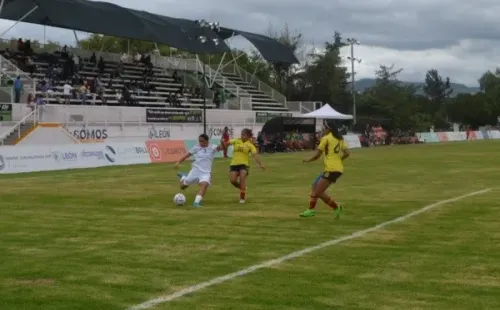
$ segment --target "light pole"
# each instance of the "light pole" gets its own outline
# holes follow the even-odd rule
[[[207,111],[206,102],[206,93],[207,89],[206,88],[207,86],[205,64],[204,62],[202,66],[203,79],[206,79],[203,82],[203,87],[202,91],[203,95],[203,133],[207,135],[207,130],[206,109]],[[217,33],[221,31],[220,30],[219,22],[208,22],[202,19],[203,20],[197,20],[194,22],[200,26],[200,27],[209,29],[209,30]],[[203,44],[206,44],[212,41],[213,44],[217,46],[219,43],[219,38],[214,38],[210,40],[205,36],[201,35],[196,38]]]
[[[360,43],[359,41],[353,38],[349,38],[348,37],[347,42],[350,46],[350,56],[346,58],[350,59],[351,65],[351,90],[352,94],[353,110],[353,125],[357,124],[356,123],[356,102],[355,83],[355,62],[360,63],[363,61],[359,58],[355,58],[354,55],[354,45],[359,45]]]

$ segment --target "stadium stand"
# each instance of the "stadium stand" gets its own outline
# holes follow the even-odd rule
[[[151,107],[166,107],[199,108],[203,106],[203,95],[199,86],[184,85],[183,79],[177,71],[169,72],[164,69],[153,67],[146,56],[136,62],[117,62],[105,61],[94,56],[89,59],[83,59],[64,50],[61,52],[40,54],[4,51],[3,56],[31,75],[37,82],[36,96],[43,96],[48,103],[128,105]],[[207,102],[207,108],[216,108],[211,98]]]

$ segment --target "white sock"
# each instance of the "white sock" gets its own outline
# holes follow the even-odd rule
[[[180,180],[182,183],[186,178],[186,176],[182,176]]]
[[[200,203],[203,197],[200,195],[196,195],[195,199],[195,203],[198,203],[196,204]]]

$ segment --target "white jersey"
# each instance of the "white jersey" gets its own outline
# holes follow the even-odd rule
[[[194,157],[194,161],[192,164],[192,169],[195,170],[206,173],[210,173],[212,168],[212,164],[218,150],[217,151],[218,145],[210,144],[206,147],[202,147],[199,145],[194,146],[189,152]]]

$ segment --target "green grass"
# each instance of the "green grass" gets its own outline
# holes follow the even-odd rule
[[[321,170],[321,163],[301,164],[301,159],[309,154],[280,154],[263,157],[269,171],[251,170],[248,204],[238,205],[238,192],[227,183],[227,162],[219,161],[215,164],[213,180],[202,209],[173,206],[171,201],[178,188],[174,170],[168,165],[151,165],[1,176],[0,184],[0,309],[122,309],[237,270],[382,223],[435,202],[486,188],[499,187],[500,167],[498,161],[500,141],[479,141],[472,143],[406,146],[355,150],[346,165],[346,173],[330,193],[345,204],[344,216],[337,221],[329,209],[320,203],[316,218],[302,219],[297,215],[307,207],[310,182]],[[485,194],[450,203],[381,230],[221,284],[158,306],[154,309],[287,309],[500,309],[500,190],[495,189]],[[187,190],[188,204],[193,200],[195,188]]]

